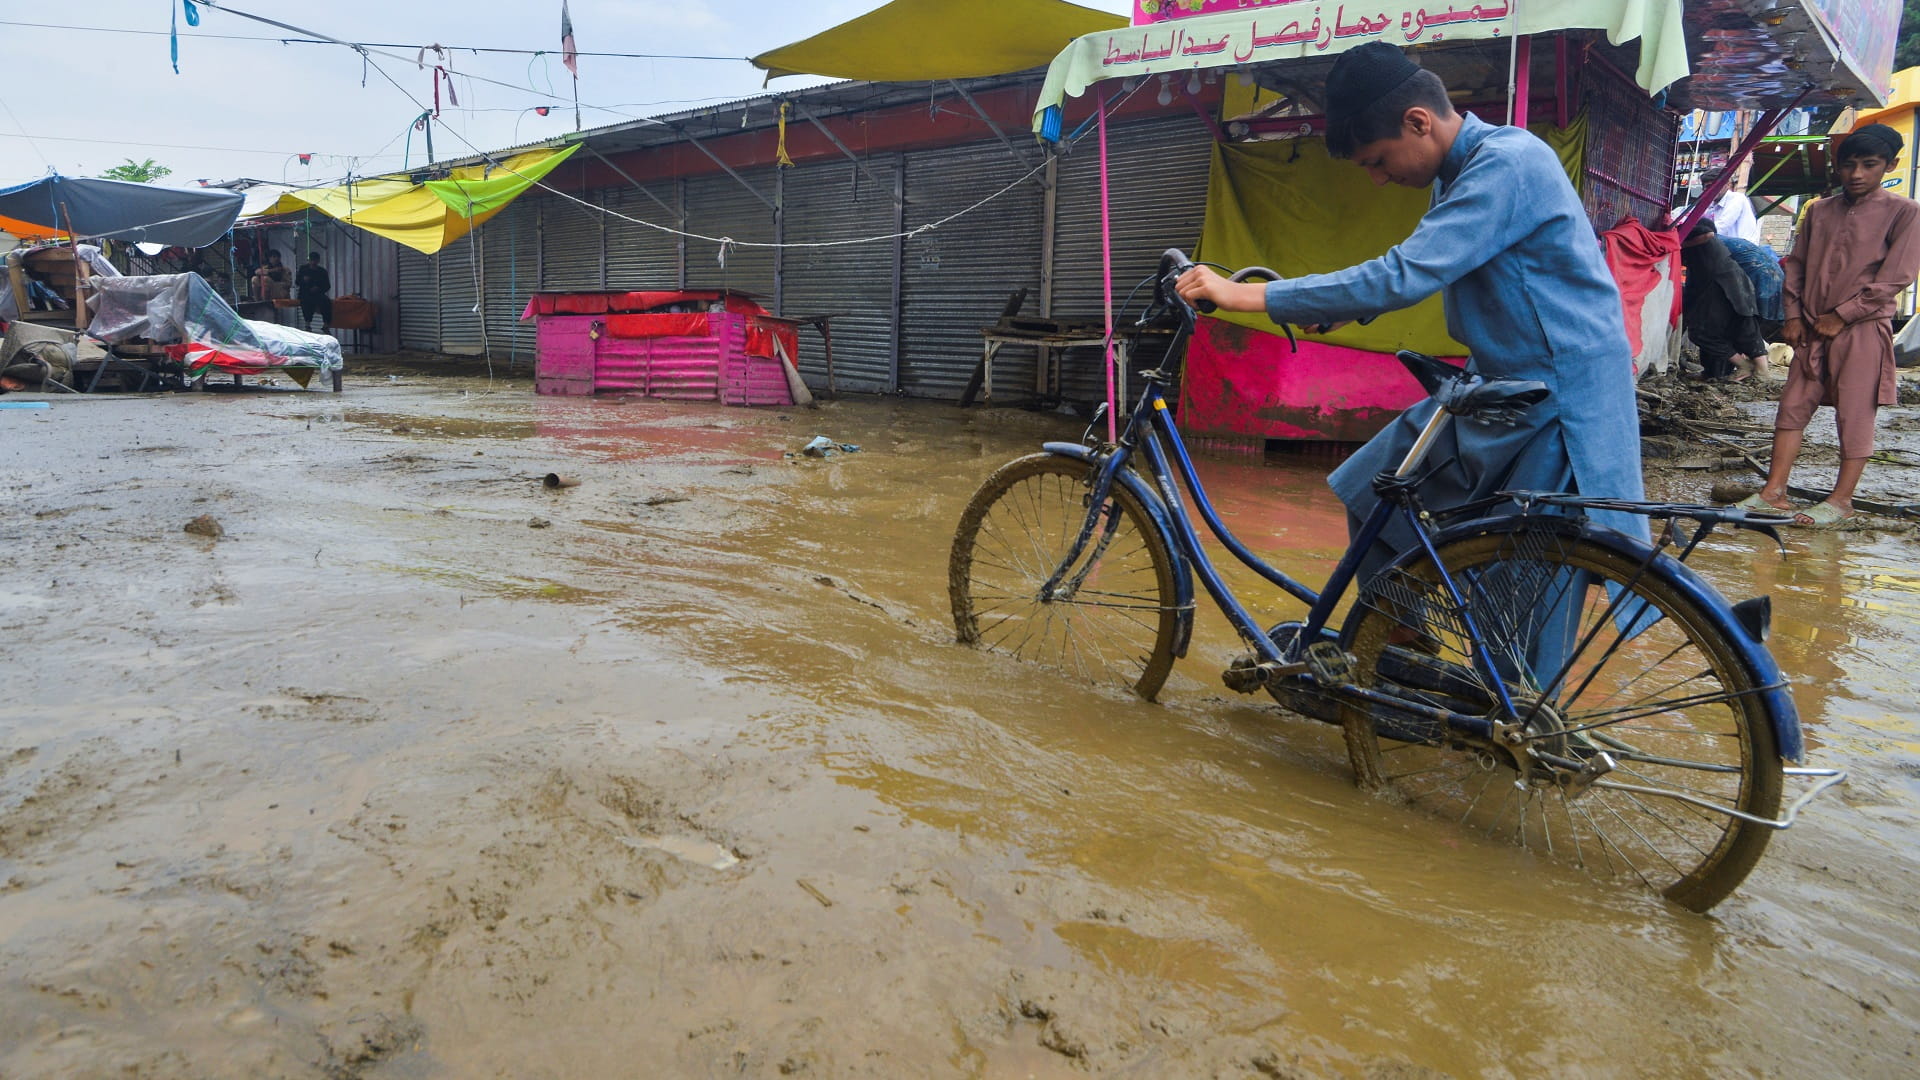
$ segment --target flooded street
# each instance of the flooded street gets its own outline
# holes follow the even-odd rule
[[[1920,574],[1909,534],[1788,535],[1787,555],[1752,534],[1712,539],[1694,561],[1731,599],[1772,592],[1775,655],[1794,682],[1813,764],[1851,770],[1852,782],[1814,804],[1710,918],[1642,893],[1616,891],[1356,792],[1337,731],[1226,691],[1218,675],[1239,648],[1224,619],[1204,604],[1195,643],[1155,705],[955,645],[946,591],[948,547],[967,497],[997,464],[1082,429],[1072,417],[868,399],[791,412],[534,396],[526,380],[353,377],[346,391],[56,400],[48,411],[0,413],[0,456],[15,479],[0,498],[0,628],[7,673],[0,713],[0,1077],[1138,1076],[1143,1077],[1914,1076],[1920,1039],[1920,775]],[[1332,460],[1208,458],[1201,470],[1233,529],[1288,573],[1318,584],[1344,545],[1344,515],[1321,480]],[[1228,577],[1268,622],[1300,615],[1242,571]],[[786,457],[817,433],[863,449],[823,460]],[[203,513],[220,523],[219,539],[182,531]],[[549,471],[582,481],[548,491]]]

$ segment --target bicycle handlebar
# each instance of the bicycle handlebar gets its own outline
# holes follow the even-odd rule
[[[1177,303],[1181,309],[1202,314],[1211,314],[1217,310],[1217,305],[1203,298],[1189,305],[1184,298],[1180,297],[1175,286],[1178,280],[1197,265],[1178,249],[1170,248],[1163,253],[1158,274],[1158,292],[1163,303]],[[1245,267],[1230,274],[1227,280],[1233,283],[1242,283],[1251,278],[1260,278],[1270,281],[1282,280],[1284,276],[1269,268],[1258,265]],[[1276,321],[1288,338],[1293,349],[1297,352],[1298,342],[1291,325],[1283,321]],[[1315,333],[1329,333],[1334,327],[1330,324],[1321,324],[1312,328]],[[1368,315],[1353,321],[1358,325],[1368,325],[1378,316]]]

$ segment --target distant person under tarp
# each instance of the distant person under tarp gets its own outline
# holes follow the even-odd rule
[[[317,251],[309,254],[307,263],[296,272],[295,283],[296,292],[301,306],[302,328],[317,333],[332,324],[332,302],[329,295],[331,286],[329,274],[321,264],[321,256]],[[319,325],[315,328],[313,321],[316,314],[320,317]]]

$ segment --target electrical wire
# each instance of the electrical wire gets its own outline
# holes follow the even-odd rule
[[[417,50],[435,47],[457,52],[537,56],[561,54],[557,49],[529,49],[428,44],[422,43],[359,42],[354,44],[369,48],[392,48]],[[171,31],[57,24],[12,20],[0,20],[0,26],[144,36],[171,36]],[[713,61],[744,62],[747,57],[694,54],[599,52],[575,51],[575,56],[615,59]],[[341,44],[337,40],[321,37],[277,37],[258,35],[235,35],[195,32],[187,36],[204,39],[287,44]],[[244,13],[210,5],[237,15]]]
[[[0,109],[4,109],[16,128],[18,133],[0,133],[0,136],[22,138],[26,139],[35,152],[51,170],[55,167],[50,159],[40,148],[32,135],[27,134],[24,127],[20,122],[4,98],[0,98]]]

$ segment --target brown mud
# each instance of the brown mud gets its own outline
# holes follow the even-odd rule
[[[352,373],[345,394],[294,392],[61,400],[42,413],[0,413],[0,456],[13,480],[0,498],[0,626],[8,691],[0,704],[0,1076],[291,1077],[877,1076],[1913,1076],[1920,1037],[1920,934],[1909,911],[1920,886],[1920,717],[1910,693],[1920,653],[1920,583],[1905,536],[1790,534],[1785,556],[1752,535],[1711,539],[1698,559],[1729,596],[1774,593],[1776,654],[1795,681],[1814,763],[1851,769],[1854,781],[1777,839],[1752,879],[1710,918],[1617,890],[1359,795],[1334,732],[1221,688],[1236,642],[1214,612],[1157,706],[954,645],[945,596],[947,546],[966,497],[996,464],[1079,428],[1066,417],[851,399],[788,414],[640,401],[536,399],[525,381]],[[1315,462],[1283,466],[1208,458],[1202,468],[1232,527],[1291,573],[1317,582],[1344,543],[1343,520]],[[786,457],[817,433],[864,449],[823,460]],[[549,491],[549,471],[582,483]]]

